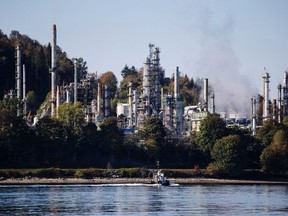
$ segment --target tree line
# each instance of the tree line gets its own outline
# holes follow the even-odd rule
[[[199,133],[180,139],[167,136],[163,123],[157,118],[152,117],[145,120],[143,126],[137,133],[125,136],[122,130],[117,127],[117,117],[110,117],[106,119],[98,127],[93,123],[85,123],[83,108],[80,103],[66,103],[59,106],[58,117],[53,118],[49,117],[41,118],[35,126],[28,126],[26,120],[21,117],[17,116],[17,98],[6,98],[0,101],[0,168],[31,168],[56,167],[69,168],[92,167],[104,168],[111,167],[115,168],[124,167],[154,167],[157,160],[161,161],[161,167],[172,168],[193,168],[197,167],[204,168],[216,175],[233,176],[239,175],[243,169],[260,169],[273,174],[287,175],[288,141],[288,122],[286,118],[283,124],[277,124],[273,121],[267,121],[254,137],[236,127],[232,128],[227,128],[223,119],[217,114],[210,114],[202,122]]]

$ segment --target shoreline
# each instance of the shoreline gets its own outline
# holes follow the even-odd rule
[[[89,179],[79,178],[37,178],[35,177],[29,178],[14,178],[0,179],[0,185],[11,185],[18,184],[23,185],[28,184],[26,185],[41,184],[49,184],[53,185],[60,184],[127,184],[140,183],[145,184],[149,184],[152,180],[148,178],[93,178]],[[186,185],[191,184],[227,184],[225,185],[233,184],[238,185],[236,184],[243,185],[243,184],[250,185],[288,185],[288,181],[262,180],[246,180],[228,179],[206,178],[169,178],[169,181],[173,183]]]

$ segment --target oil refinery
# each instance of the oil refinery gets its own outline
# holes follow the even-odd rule
[[[215,97],[218,97],[211,91],[209,91],[208,78],[202,79],[203,83],[203,97],[198,104],[188,106],[184,106],[180,98],[179,83],[180,70],[177,65],[174,70],[174,88],[173,93],[164,91],[160,84],[160,48],[153,44],[149,44],[149,52],[143,63],[141,91],[137,90],[132,82],[128,84],[128,103],[118,103],[116,113],[120,120],[118,126],[129,133],[133,133],[142,126],[144,120],[149,117],[155,117],[161,119],[168,133],[173,136],[184,136],[199,131],[201,122],[210,113],[215,113]],[[57,34],[56,25],[52,25],[51,55],[51,66],[50,70],[51,78],[51,90],[50,109],[44,110],[40,116],[35,117],[34,123],[40,118],[44,116],[57,116],[57,110],[60,104],[65,103],[80,102],[83,106],[87,122],[99,123],[105,118],[110,116],[110,94],[109,89],[106,85],[102,85],[97,75],[91,75],[78,81],[77,59],[74,59],[74,81],[68,85],[60,85],[61,81],[57,73],[57,55],[56,51],[57,43]],[[270,90],[269,85],[271,76],[264,67],[263,84],[263,113],[262,120],[263,122],[271,118],[280,124],[284,117],[288,115],[288,72],[284,71],[284,79],[283,84],[278,84],[278,98],[271,101],[269,96]],[[236,125],[251,132],[254,136],[257,132],[257,127],[261,126],[257,117],[256,112],[260,105],[260,103],[254,95],[251,99],[251,113],[243,115],[236,113],[220,113],[225,120],[228,127]],[[23,101],[23,111],[25,117],[26,115],[26,90],[25,65],[21,63],[21,50],[19,44],[16,47],[16,95],[19,100]],[[7,96],[12,95],[11,91]]]

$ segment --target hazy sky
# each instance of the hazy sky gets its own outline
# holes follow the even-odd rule
[[[161,48],[160,63],[166,72],[166,76],[171,76],[175,67],[179,66],[180,72],[194,78],[208,78],[215,92],[216,108],[219,112],[228,107],[236,111],[249,110],[251,97],[258,93],[262,94],[263,82],[262,76],[266,67],[271,76],[271,99],[277,97],[277,85],[283,82],[283,73],[288,67],[288,0],[157,0],[84,0],[80,1],[68,0],[26,0],[0,0],[0,29],[6,34],[10,34],[11,30],[17,30],[46,45],[51,41],[52,24],[57,24],[57,44],[71,57],[83,57],[87,63],[89,71],[103,73],[111,69],[121,81],[120,72],[126,64],[138,68],[142,67],[143,63],[149,52],[148,44],[153,43]]]

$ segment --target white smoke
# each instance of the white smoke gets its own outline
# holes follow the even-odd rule
[[[257,89],[253,87],[248,78],[244,75],[240,73],[240,69],[241,63],[231,45],[231,41],[233,38],[234,23],[232,19],[228,19],[224,22],[219,24],[212,23],[212,14],[206,9],[206,16],[202,15],[200,27],[202,35],[202,51],[199,60],[196,65],[197,74],[209,79],[209,86],[212,86],[215,94],[215,100],[216,112],[241,113],[250,114],[250,101],[252,96],[256,95]]]

